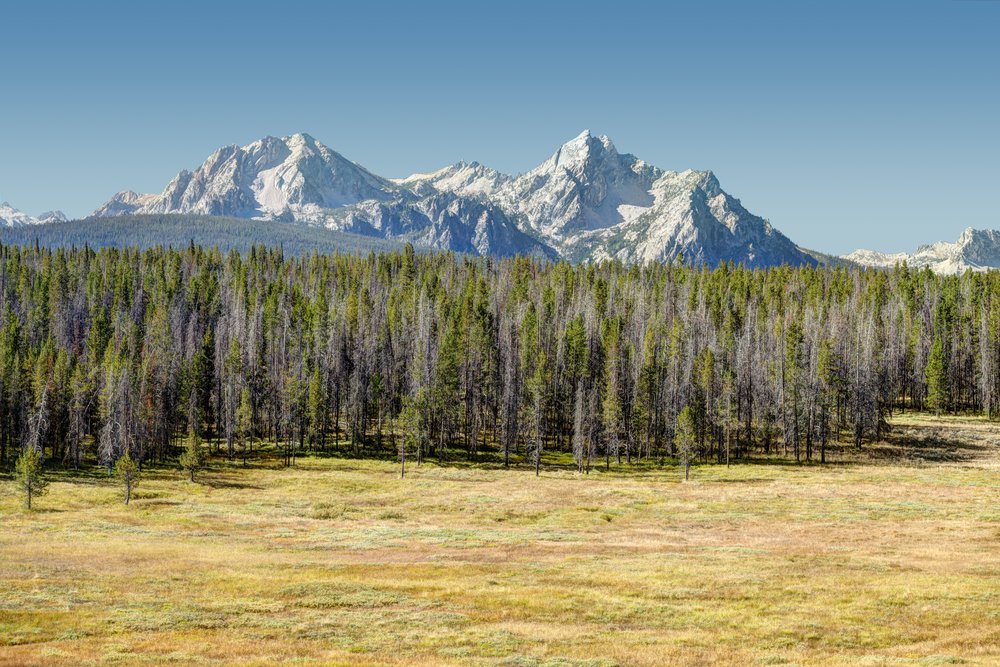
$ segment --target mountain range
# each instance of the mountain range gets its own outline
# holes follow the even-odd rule
[[[586,131],[559,147],[547,160],[525,174],[511,176],[480,164],[461,162],[436,171],[394,180],[378,176],[305,134],[265,138],[244,146],[231,145],[218,150],[194,171],[181,171],[160,194],[119,193],[92,214],[97,217],[137,214],[196,214],[303,223],[380,238],[406,240],[425,247],[484,255],[506,256],[524,254],[581,261],[616,259],[626,262],[670,261],[681,255],[691,262],[732,261],[750,266],[781,264],[815,264],[815,260],[763,219],[747,211],[737,199],[725,193],[713,173],[690,170],[677,173],[655,167],[630,154],[619,153],[609,138]]]
[[[1000,231],[967,229],[956,243],[939,242],[921,247],[913,254],[858,250],[838,259],[800,247],[723,190],[712,171],[672,171],[653,166],[633,155],[619,152],[608,137],[583,131],[526,173],[512,176],[476,162],[461,162],[438,170],[394,179],[375,174],[305,134],[264,138],[243,146],[229,145],[214,152],[197,169],[180,171],[158,195],[121,191],[96,210],[87,221],[97,226],[100,219],[128,219],[138,225],[162,225],[163,231],[143,234],[145,239],[160,238],[201,222],[212,229],[197,236],[237,238],[238,220],[254,221],[254,235],[267,228],[257,223],[291,223],[293,228],[318,230],[307,234],[281,234],[293,244],[308,245],[322,229],[340,235],[328,241],[339,247],[357,247],[365,244],[411,242],[417,247],[493,256],[527,255],[580,262],[616,259],[627,263],[668,262],[681,257],[692,263],[730,261],[748,266],[842,264],[887,268],[900,261],[946,273],[1000,267]],[[0,207],[0,229],[67,221],[59,210],[32,217],[4,203]],[[126,223],[95,234],[104,238],[130,228]],[[66,229],[75,239],[85,235],[85,225]]]
[[[36,217],[27,214],[11,206],[7,201],[0,202],[0,227],[15,227],[56,222],[65,222],[68,218],[60,211],[50,211],[43,213]]]
[[[936,273],[951,274],[962,273],[967,270],[982,271],[994,268],[1000,268],[1000,230],[977,230],[970,227],[964,230],[956,242],[941,241],[920,246],[914,253],[884,253],[875,251],[860,249],[843,256],[844,259],[859,265],[879,268],[889,268],[905,262],[908,266],[918,268],[928,267]]]

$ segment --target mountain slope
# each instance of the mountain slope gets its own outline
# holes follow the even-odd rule
[[[843,256],[843,258],[864,266],[879,268],[889,268],[904,262],[909,266],[919,268],[928,267],[937,273],[952,274],[962,273],[966,270],[983,271],[994,268],[1000,268],[1000,230],[976,230],[970,227],[963,231],[958,240],[953,243],[941,241],[921,246],[913,253],[883,253],[875,251],[860,249]]]
[[[557,253],[546,245],[521,231],[503,212],[490,203],[446,193],[438,192],[411,202],[404,201],[386,202],[370,200],[330,212],[326,221],[327,228],[366,235],[410,241],[419,246],[473,254],[502,256],[525,255],[557,259]]]

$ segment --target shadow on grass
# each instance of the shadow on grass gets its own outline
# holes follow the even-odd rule
[[[772,484],[777,480],[773,478],[753,477],[749,477],[747,478],[724,478],[712,480],[713,482],[727,484],[729,483],[745,485],[764,484]]]
[[[859,449],[850,442],[837,441],[826,444],[826,463],[819,462],[819,446],[814,444],[811,459],[796,460],[778,443],[773,443],[770,454],[758,450],[730,461],[730,465],[806,471],[816,468],[831,470],[883,464],[912,463],[959,463],[985,459],[998,451],[993,432],[969,427],[963,422],[949,419],[910,421],[914,418],[907,414],[907,420],[895,425],[881,442],[864,444]],[[344,472],[398,475],[399,459],[387,443],[380,449],[365,446],[356,450],[348,443],[323,449],[301,450],[296,453],[297,465],[285,466],[286,449],[271,443],[258,443],[244,464],[240,455],[230,460],[216,448],[198,482],[212,489],[243,489],[260,490],[264,488],[242,481],[242,473],[249,470],[291,470],[320,461],[336,462],[333,470]],[[419,467],[412,455],[407,457],[406,471],[534,471],[534,462],[528,453],[512,452],[509,466],[505,465],[501,449],[481,448],[472,458],[464,448],[449,448],[440,456],[426,456]],[[609,470],[602,457],[595,460],[590,472],[594,476],[627,476],[634,479],[659,478],[680,466],[670,457],[656,456],[620,463],[613,459]],[[90,455],[78,469],[50,460],[45,467],[51,482],[104,485],[114,478]],[[731,484],[764,484],[772,481],[765,476],[728,477],[719,471],[727,464],[716,460],[713,452],[711,459],[696,460],[692,469],[693,474],[699,469],[713,470],[717,477],[708,481]],[[569,450],[550,448],[543,455],[541,473],[575,473],[578,469]],[[176,459],[172,457],[163,461],[147,462],[143,467],[143,476],[153,479],[184,479],[184,474],[177,466]],[[490,478],[452,476],[447,479],[454,482],[489,482]],[[1,478],[11,478],[11,470],[4,470]],[[385,464],[385,469],[373,464]]]
[[[90,465],[84,464],[77,468],[64,466],[60,463],[51,463],[46,466],[45,471],[49,481],[85,484],[100,484],[112,478],[106,467],[99,465]]]
[[[243,490],[247,489],[256,490],[264,490],[264,487],[258,485],[222,478],[208,474],[203,474],[195,477],[195,483],[214,489],[230,489]]]
[[[40,506],[33,503],[31,510],[21,507],[20,512],[29,513],[33,515],[42,514],[58,514],[66,512],[66,510],[47,506]]]
[[[968,462],[984,459],[997,447],[979,442],[977,437],[968,434],[956,436],[948,436],[937,431],[925,435],[915,431],[926,431],[929,427],[913,427],[907,426],[890,435],[882,446],[869,450],[869,457],[878,460],[887,460],[895,462],[901,460],[917,460],[931,462]]]

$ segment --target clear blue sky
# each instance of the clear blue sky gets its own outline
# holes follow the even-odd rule
[[[584,128],[611,136],[619,148],[667,169],[714,169],[725,189],[802,245],[838,253],[860,247],[912,250],[918,243],[955,238],[964,227],[1000,227],[995,200],[1000,180],[1000,2],[990,0],[913,0],[897,2],[514,2],[387,2],[373,3],[237,2],[101,3],[5,2],[0,8],[0,198],[30,213],[58,207],[75,217],[86,214],[122,188],[157,193],[180,168],[195,167],[221,145],[304,131],[381,175],[400,176],[467,159],[515,173],[530,168]]]

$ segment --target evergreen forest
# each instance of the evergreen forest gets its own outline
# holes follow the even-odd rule
[[[524,258],[500,260],[414,252],[411,246],[390,253],[293,255],[254,244],[244,253],[194,245],[178,248],[47,248],[37,245],[0,245],[0,462],[9,469],[25,450],[67,467],[172,462],[190,442],[205,441],[219,454],[244,461],[262,447],[276,447],[287,464],[314,451],[396,459],[403,463],[462,458],[543,468],[549,455],[572,460],[581,472],[644,461],[685,465],[771,457],[823,462],[833,441],[861,448],[883,436],[896,410],[1000,414],[1000,274],[995,272],[945,276],[901,266],[889,271],[782,266],[764,270],[608,263],[576,266]]]

